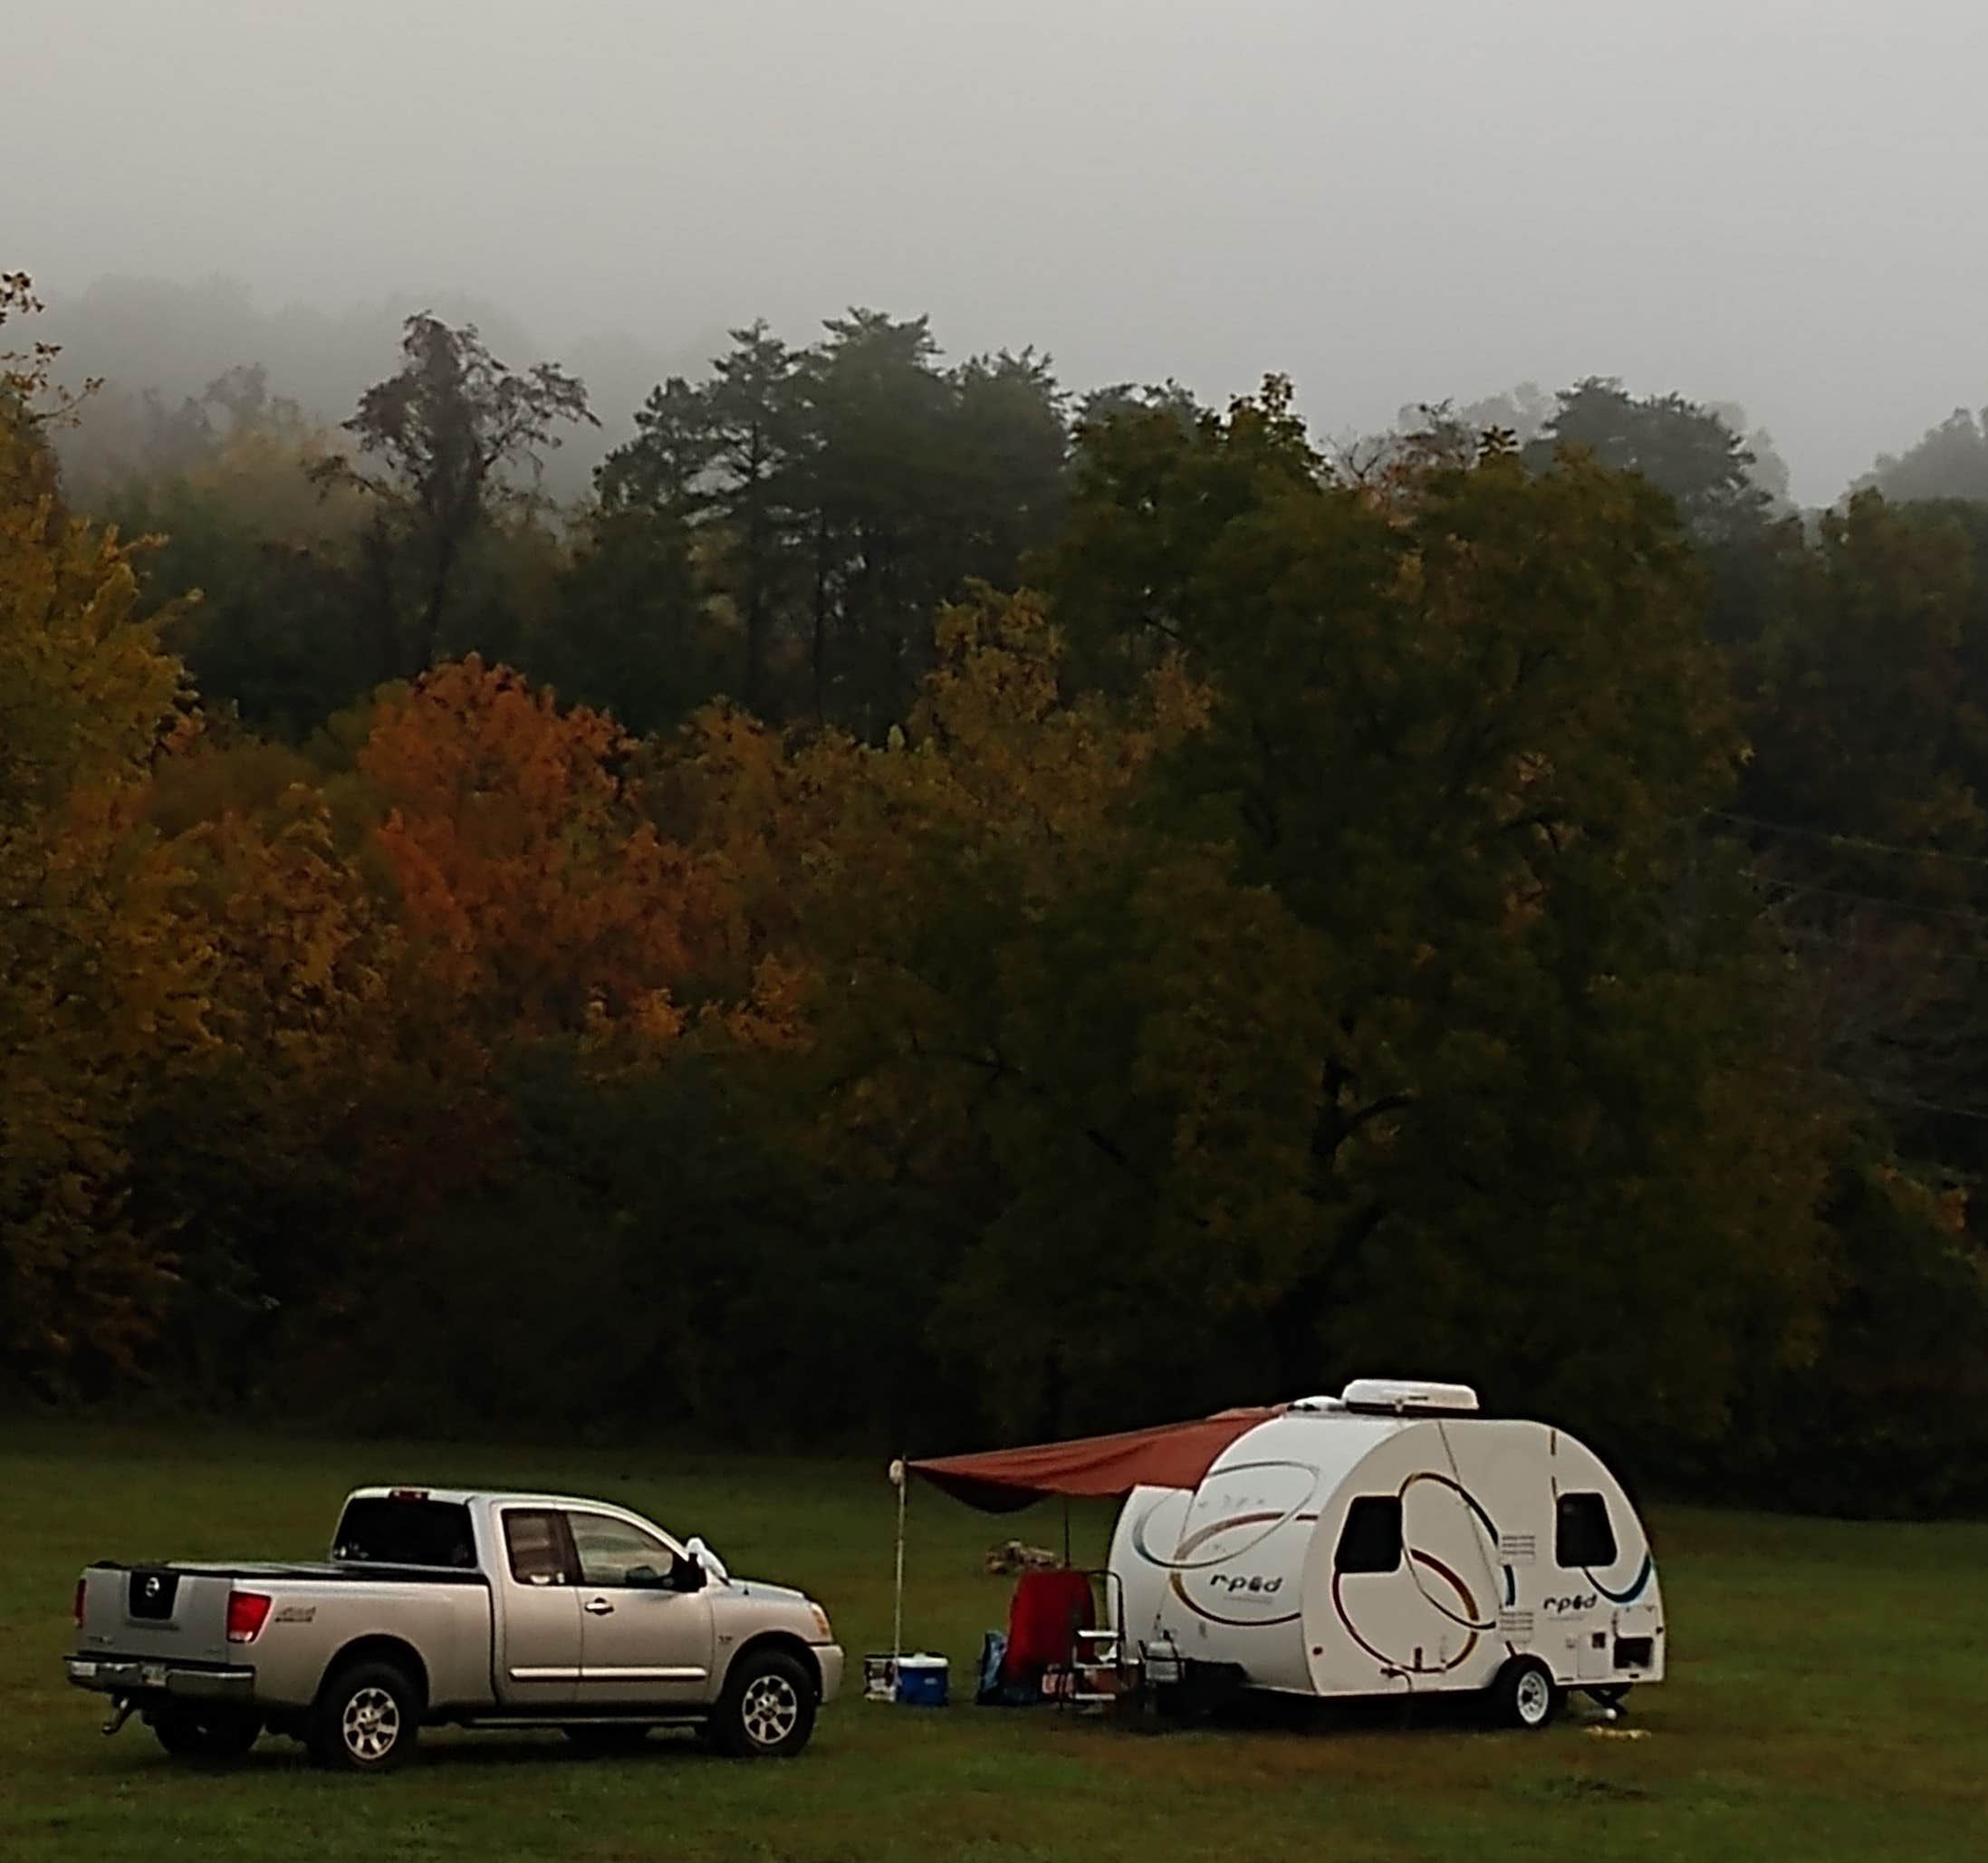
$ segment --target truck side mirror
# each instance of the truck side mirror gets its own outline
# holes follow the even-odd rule
[[[682,1592],[693,1592],[704,1589],[708,1580],[701,1564],[678,1551],[673,1557],[669,1583],[671,1589]]]

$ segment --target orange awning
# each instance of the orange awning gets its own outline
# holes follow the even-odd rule
[[[1194,1489],[1217,1457],[1244,1433],[1280,1412],[1278,1407],[1237,1408],[1183,1423],[1036,1445],[908,1462],[907,1468],[965,1503],[989,1512],[1013,1512],[1047,1495],[1097,1498],[1124,1495],[1139,1484]]]

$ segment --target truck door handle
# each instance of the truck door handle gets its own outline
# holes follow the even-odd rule
[[[589,1613],[598,1616],[611,1614],[615,1608],[612,1603],[603,1598],[594,1598],[585,1601],[581,1608]]]

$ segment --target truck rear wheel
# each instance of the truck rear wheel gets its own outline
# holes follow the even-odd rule
[[[709,1737],[722,1752],[738,1758],[791,1758],[802,1752],[811,1738],[818,1705],[813,1681],[801,1662],[782,1650],[748,1651],[735,1663],[708,1724]]]
[[[261,1732],[261,1724],[254,1714],[226,1708],[197,1709],[183,1704],[170,1703],[147,1712],[145,1718],[162,1748],[173,1757],[214,1762],[240,1759],[253,1747]]]
[[[1546,1665],[1533,1657],[1517,1657],[1507,1662],[1500,1670],[1489,1691],[1495,1718],[1503,1724],[1530,1731],[1545,1727],[1556,1715],[1563,1701],[1563,1692],[1555,1683]]]
[[[360,1661],[336,1673],[323,1686],[312,1713],[307,1743],[317,1764],[336,1770],[375,1772],[392,1770],[409,1758],[418,1742],[421,1710],[420,1690],[399,1666],[386,1661]]]

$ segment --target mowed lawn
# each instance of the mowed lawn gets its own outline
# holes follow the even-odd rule
[[[983,1630],[1004,1620],[1009,1582],[981,1572],[984,1549],[1007,1535],[1059,1544],[1061,1516],[1048,1511],[990,1521],[925,1490],[912,1495],[907,1638],[953,1657],[956,1705],[938,1713],[864,1703],[854,1659],[888,1644],[893,1495],[880,1467],[639,1452],[425,1448],[70,1431],[0,1423],[0,1858],[42,1863],[74,1858],[722,1859],[1139,1858],[1630,1862],[1634,1859],[1973,1859],[1988,1856],[1988,1525],[1858,1525],[1688,1510],[1660,1510],[1654,1523],[1671,1623],[1674,1678],[1636,1704],[1637,1740],[1602,1737],[1577,1717],[1535,1737],[1376,1715],[1234,1729],[1136,1733],[1047,1711],[988,1711],[963,1704]],[[431,1734],[410,1769],[375,1781],[319,1775],[291,1743],[268,1739],[239,1767],[206,1772],[168,1761],[141,1724],[101,1740],[101,1705],[61,1682],[75,1570],[92,1556],[320,1555],[344,1489],[373,1480],[551,1487],[610,1496],[711,1541],[737,1571],[801,1583],[831,1605],[855,1681],[797,1763],[746,1765],[709,1757],[681,1735],[626,1759],[581,1759],[557,1736]],[[1093,1510],[1077,1519],[1079,1555],[1101,1559],[1109,1516]]]

